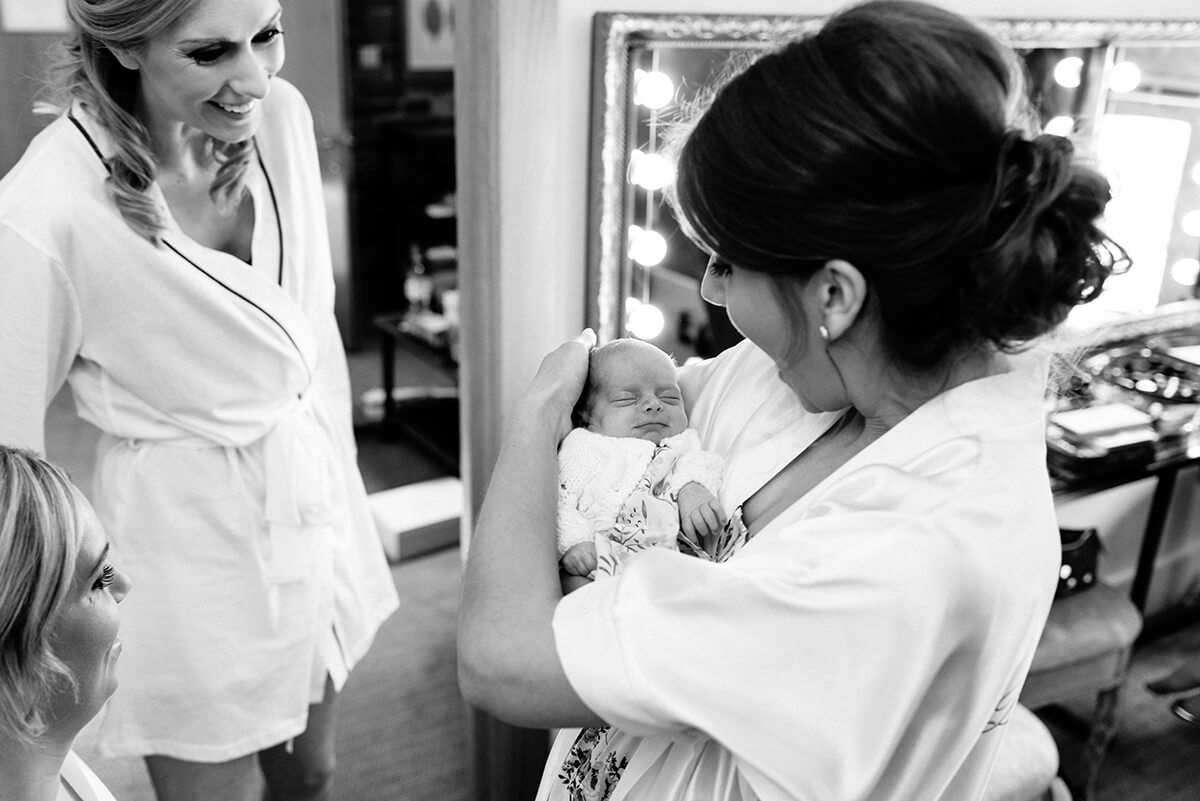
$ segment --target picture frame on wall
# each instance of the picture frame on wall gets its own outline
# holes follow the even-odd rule
[[[65,33],[70,29],[65,3],[61,0],[0,0],[0,32],[9,33]]]
[[[452,72],[454,64],[455,0],[406,0],[406,64],[408,72]]]

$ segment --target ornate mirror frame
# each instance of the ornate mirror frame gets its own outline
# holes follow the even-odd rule
[[[626,177],[629,165],[630,101],[629,69],[632,51],[662,43],[673,47],[726,48],[732,50],[765,50],[785,40],[817,29],[824,16],[674,15],[619,13],[600,13],[593,19],[592,117],[590,151],[586,321],[604,341],[623,334],[621,311],[632,284],[625,244],[629,206]],[[985,19],[980,22],[1006,43],[1019,48],[1062,48],[1107,47],[1130,44],[1153,45],[1200,45],[1200,21],[1016,19]]]

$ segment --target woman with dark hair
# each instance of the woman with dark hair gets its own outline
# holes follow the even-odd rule
[[[139,591],[126,608],[126,689],[106,708],[99,744],[106,756],[144,756],[159,800],[247,800],[261,794],[260,770],[275,801],[326,798],[335,762],[336,695],[398,601],[356,463],[347,367],[333,311],[334,284],[312,116],[300,92],[276,75],[284,62],[282,11],[278,0],[66,0],[75,32],[65,43],[53,98],[58,113],[0,185],[0,441],[43,451],[45,409],[64,383],[69,383],[78,415],[102,431],[90,499]]]
[[[1105,180],[1076,163],[1064,138],[1028,135],[1014,54],[965,18],[922,3],[882,0],[846,8],[812,34],[760,58],[722,86],[682,138],[677,157],[676,206],[684,228],[711,256],[702,294],[725,310],[746,341],[683,374],[684,394],[703,445],[727,459],[722,503],[729,558],[718,563],[647,551],[620,576],[562,596],[554,558],[554,455],[586,372],[589,333],[547,356],[514,418],[479,518],[464,579],[459,639],[459,675],[466,699],[517,725],[586,728],[561,734],[545,770],[540,797],[558,799],[786,799],[964,801],[981,797],[1053,598],[1059,557],[1057,527],[1045,463],[1043,401],[1048,370],[1035,341],[1052,331],[1075,305],[1095,297],[1121,252],[1095,226],[1109,196]]]
[[[84,801],[113,801],[103,785],[71,749],[80,730],[93,719],[117,687],[117,664],[121,651],[118,608],[131,587],[129,579],[110,559],[108,542],[92,508],[61,470],[27,451],[0,445],[0,798],[41,801],[75,797]]]

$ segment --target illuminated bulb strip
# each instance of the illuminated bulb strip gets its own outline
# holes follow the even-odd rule
[[[671,78],[662,72],[635,70],[633,103],[655,110],[663,108],[674,99],[675,88]]]
[[[667,245],[665,238],[655,230],[642,228],[638,226],[630,226],[630,239],[629,252],[630,258],[643,267],[652,267],[662,262],[666,255]]]
[[[1181,227],[1184,232],[1190,236],[1200,236],[1200,209],[1195,209],[1186,213],[1181,220]]]
[[[1072,117],[1065,115],[1061,115],[1053,118],[1047,122],[1044,128],[1045,133],[1064,137],[1068,137],[1074,131],[1075,121]]]
[[[1141,81],[1141,71],[1133,62],[1126,61],[1114,65],[1109,76],[1109,88],[1116,93],[1127,93],[1137,88]]]
[[[674,180],[674,169],[670,162],[662,155],[655,153],[646,154],[636,149],[631,160],[630,180],[634,184],[651,191],[656,191],[665,187]]]
[[[638,302],[627,315],[627,329],[636,337],[646,340],[652,339],[660,335],[665,327],[665,318],[661,310],[651,304]]]
[[[1083,60],[1078,57],[1072,56],[1064,58],[1057,63],[1053,73],[1055,81],[1065,88],[1078,88],[1081,83]]]
[[[1194,286],[1200,276],[1200,260],[1193,258],[1184,258],[1175,262],[1170,269],[1170,275],[1175,282],[1183,286]]]

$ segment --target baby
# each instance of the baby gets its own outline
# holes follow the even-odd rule
[[[701,449],[697,431],[689,429],[673,360],[660,349],[639,339],[617,339],[591,351],[588,378],[575,414],[578,426],[564,439],[559,452],[558,551],[564,572],[576,576],[614,575],[631,555],[650,547],[663,547],[705,555],[724,525],[716,497],[723,465],[718,455]]]

